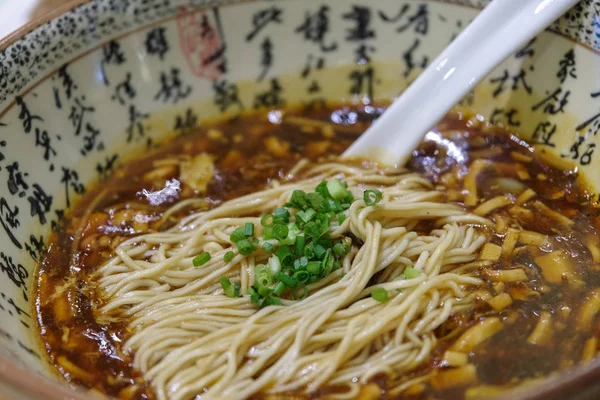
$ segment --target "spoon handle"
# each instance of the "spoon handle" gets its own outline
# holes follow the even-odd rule
[[[364,157],[376,160],[384,164],[399,165],[405,164],[412,152],[420,143],[424,134],[438,121],[485,76],[504,59],[513,53],[579,1],[577,0],[493,0],[456,39],[451,43],[383,114],[377,121],[346,150],[344,156]]]

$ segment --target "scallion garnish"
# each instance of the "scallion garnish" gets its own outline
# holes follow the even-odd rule
[[[250,237],[254,235],[254,224],[252,223],[246,223],[244,227],[244,233],[246,237]]]
[[[371,294],[372,298],[379,302],[385,302],[389,299],[388,292],[383,288],[376,288],[372,290]]]
[[[235,285],[226,277],[221,277],[220,279],[220,283],[224,291],[226,296],[231,298],[235,298],[240,296],[240,285],[235,284]]]
[[[194,267],[199,267],[205,264],[210,261],[211,257],[211,255],[207,252],[203,252],[195,257],[192,262]]]
[[[406,267],[403,273],[406,279],[413,279],[419,277],[421,274],[421,272],[413,267],[414,266],[410,266]]]
[[[317,282],[338,269],[342,268],[342,260],[350,251],[352,243],[349,239],[332,237],[330,231],[331,220],[337,228],[347,217],[344,212],[349,209],[354,198],[346,183],[338,179],[320,182],[312,193],[295,189],[285,206],[274,209],[272,213],[261,217],[262,237],[255,237],[256,229],[252,222],[238,228],[230,235],[230,239],[243,257],[252,254],[260,244],[267,253],[272,253],[265,264],[257,264],[254,273],[255,283],[247,292],[252,302],[261,307],[281,304],[280,298],[302,299],[308,295],[307,284]],[[374,205],[383,197],[380,191],[373,189],[364,192],[365,205]],[[235,287],[231,282],[223,280],[222,285],[227,295],[236,294]],[[234,252],[227,252],[224,257],[226,262],[232,261]]]
[[[364,191],[363,198],[364,201],[367,206],[372,206],[377,204],[382,198],[382,192],[376,189],[371,189]]]

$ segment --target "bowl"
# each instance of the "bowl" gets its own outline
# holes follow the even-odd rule
[[[476,15],[487,0],[428,0],[399,2],[394,0],[319,1],[313,0],[99,0],[72,2],[0,42],[0,175],[4,184],[0,184],[0,390],[11,398],[84,399],[91,395],[86,389],[69,387],[49,365],[37,335],[31,290],[36,269],[50,231],[61,223],[66,208],[82,195],[90,183],[107,175],[130,154],[156,145],[172,134],[183,134],[204,120],[258,108],[335,101],[381,101],[396,98],[419,73]],[[457,111],[474,110],[482,118],[505,127],[564,160],[572,161],[594,187],[600,185],[600,175],[593,172],[600,164],[596,137],[600,129],[600,1],[585,0],[496,68],[457,105]],[[600,362],[595,361],[554,376],[540,385],[514,392],[506,398],[597,398],[599,394]]]

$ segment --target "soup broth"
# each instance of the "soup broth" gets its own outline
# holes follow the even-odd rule
[[[596,315],[600,308],[600,219],[588,187],[578,173],[566,162],[530,147],[527,143],[501,128],[490,126],[476,118],[456,113],[446,116],[428,135],[409,161],[407,168],[424,176],[444,193],[445,199],[493,222],[493,226],[481,227],[489,239],[483,246],[476,261],[452,266],[483,280],[484,284],[466,288],[474,299],[473,305],[451,316],[434,331],[438,339],[426,361],[404,374],[379,374],[360,388],[360,398],[451,399],[470,399],[502,392],[509,388],[538,379],[596,357],[600,322]],[[150,232],[163,232],[194,211],[215,209],[224,202],[298,177],[288,173],[304,158],[310,166],[336,159],[375,120],[385,107],[340,105],[308,110],[294,109],[256,113],[203,125],[123,164],[110,176],[95,185],[69,212],[63,224],[52,235],[35,281],[35,305],[41,340],[52,364],[68,382],[124,399],[155,398],[153,387],[133,365],[133,356],[122,345],[132,334],[129,322],[99,312],[107,302],[97,284],[96,270],[114,256],[116,247],[127,239]],[[348,390],[341,385],[327,385],[308,395],[298,391],[281,394],[256,393],[252,398],[323,398]],[[428,232],[434,227],[426,221],[414,227],[416,232]],[[368,161],[353,160],[350,165],[368,165]],[[353,241],[353,246],[360,248],[360,241]]]

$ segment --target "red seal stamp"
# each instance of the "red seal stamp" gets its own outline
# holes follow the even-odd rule
[[[177,19],[178,32],[181,49],[193,74],[198,77],[213,80],[215,80],[221,76],[223,72],[223,51],[224,47],[219,30],[217,30],[206,11],[199,12],[193,11],[188,11],[185,7],[181,7]]]

